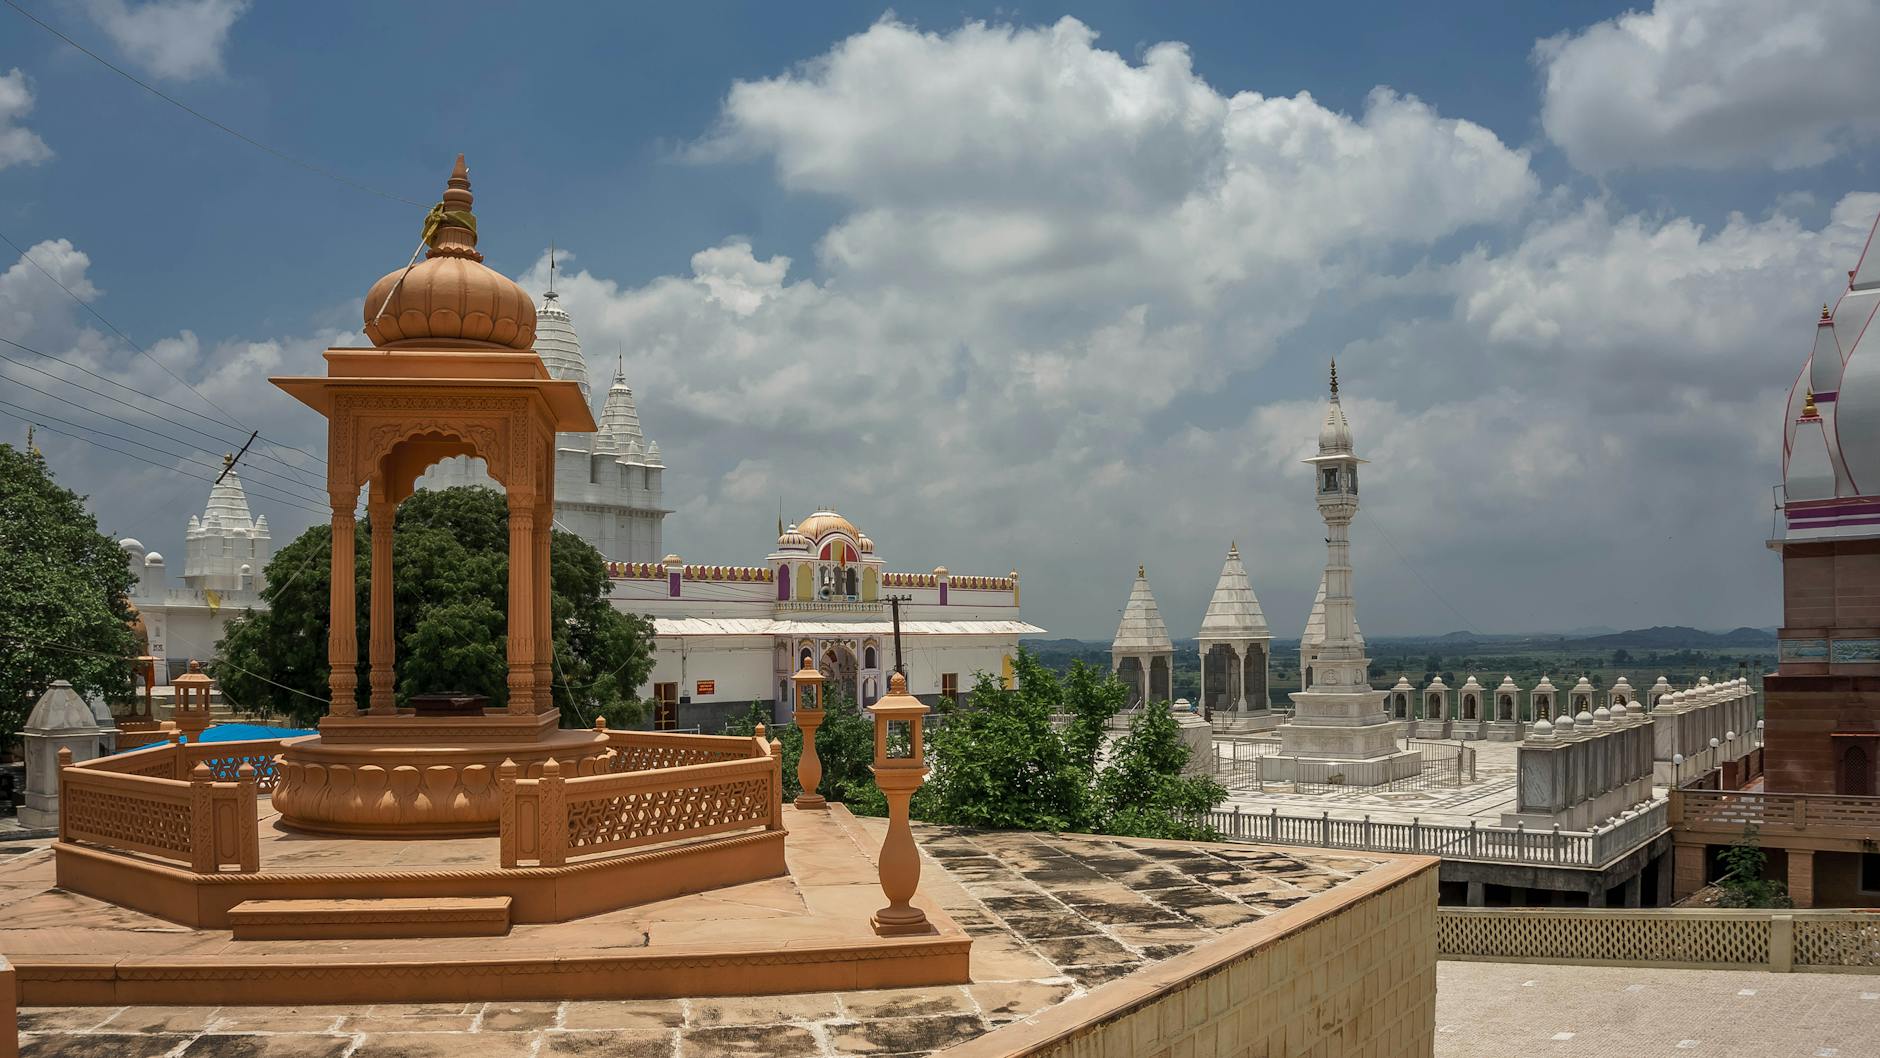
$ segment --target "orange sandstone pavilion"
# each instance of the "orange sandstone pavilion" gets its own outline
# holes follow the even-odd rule
[[[899,673],[868,711],[875,725],[874,772],[889,818],[860,818],[818,794],[822,674],[808,666],[794,676],[801,796],[785,803],[781,744],[767,737],[562,728],[550,691],[549,559],[555,434],[596,429],[576,382],[553,379],[532,347],[536,310],[515,284],[481,263],[468,173],[461,156],[425,226],[426,260],[386,274],[365,297],[366,348],[328,349],[326,374],[273,381],[327,419],[332,548],[330,709],[315,734],[281,740],[157,745],[77,763],[61,758],[59,838],[0,863],[0,996],[27,1006],[346,1004],[371,1023],[391,1003],[552,1001],[542,1053],[780,1053],[882,1053],[978,1056],[1185,1053],[1431,1055],[1434,1040],[1437,860],[1384,854],[931,827],[910,822],[909,801],[925,780],[924,707]],[[457,455],[480,457],[506,491],[509,513],[507,696],[501,708],[442,693],[397,700],[391,544],[397,509],[427,465]],[[362,702],[354,623],[355,509],[363,487],[371,519],[367,678]],[[613,1030],[583,1036],[593,1019],[665,1017],[649,1004],[628,1015],[585,1000],[688,1000],[681,1020],[649,1027],[651,1051]],[[700,999],[789,993],[794,999],[741,1007],[744,1023]]]

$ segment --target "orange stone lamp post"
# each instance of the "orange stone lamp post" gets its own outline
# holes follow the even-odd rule
[[[889,826],[878,860],[881,886],[890,903],[873,914],[871,922],[876,933],[882,936],[929,934],[936,931],[923,912],[910,903],[918,888],[920,872],[919,854],[909,825],[909,806],[912,795],[924,782],[926,771],[924,760],[923,719],[931,710],[906,692],[906,677],[897,671],[891,677],[889,694],[868,708],[875,724],[875,759],[872,772],[889,805]],[[897,726],[905,726],[906,745],[890,745]]]
[[[188,671],[172,680],[174,698],[172,718],[178,730],[190,742],[195,742],[211,721],[210,699],[213,685],[211,678],[202,672],[199,661],[191,660],[188,665]]]
[[[803,742],[797,769],[797,776],[801,791],[794,803],[798,809],[827,809],[826,799],[816,791],[822,777],[822,768],[815,744],[815,733],[824,720],[823,686],[825,679],[821,672],[806,663],[792,678],[795,690],[795,722],[802,732]]]

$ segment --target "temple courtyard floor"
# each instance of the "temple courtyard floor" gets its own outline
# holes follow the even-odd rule
[[[709,1000],[401,1005],[338,1008],[118,1007],[31,1008],[21,1012],[25,1058],[174,1058],[414,1058],[585,1055],[672,1058],[742,1055],[923,1055],[1073,993],[1082,986],[1069,975],[1023,982],[990,982],[954,988]],[[1873,1058],[1880,1055],[1880,980],[1870,976],[1446,962],[1439,964],[1436,1048],[1438,1058],[1507,1058],[1521,1054],[1578,1058],[1724,1055],[1763,1058]]]
[[[1215,778],[1227,788],[1230,797],[1220,808],[1226,811],[1259,812],[1278,811],[1281,815],[1315,817],[1325,814],[1340,820],[1361,820],[1367,816],[1376,822],[1431,824],[1457,826],[1501,824],[1502,813],[1517,810],[1516,776],[1518,743],[1475,740],[1462,743],[1476,754],[1473,779],[1453,772],[1429,774],[1381,787],[1311,785],[1301,788],[1287,782],[1257,783],[1251,759],[1244,748],[1236,761],[1234,739],[1220,738],[1215,741]],[[1417,740],[1412,748],[1430,747],[1429,740]],[[1668,791],[1658,787],[1653,795],[1663,797]]]
[[[202,986],[200,1006],[25,1006],[19,1019],[26,1056],[353,1056],[508,1055],[726,1055],[929,1054],[1185,953],[1236,928],[1344,886],[1397,859],[1330,852],[1028,833],[990,833],[921,826],[915,829],[924,857],[921,897],[972,937],[970,984],[872,991],[816,991],[774,996],[596,1001],[390,1003],[316,1007],[224,1005],[212,985]],[[48,842],[8,842],[0,859],[0,950],[22,968],[63,955],[113,953],[124,959],[177,958],[204,965],[276,955],[304,960],[328,953],[345,962],[377,958],[428,974],[451,973],[437,962],[619,947],[624,951],[697,936],[722,942],[808,928],[795,920],[838,903],[840,914],[864,916],[882,900],[870,862],[862,879],[847,854],[834,859],[827,847],[840,839],[869,857],[880,846],[885,821],[831,812],[814,821],[791,817],[790,876],[667,900],[564,924],[516,925],[507,937],[418,940],[234,941],[227,930],[194,930],[56,888]],[[806,840],[822,827],[823,852]]]

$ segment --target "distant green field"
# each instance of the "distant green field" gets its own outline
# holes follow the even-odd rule
[[[1546,675],[1562,693],[1584,675],[1596,688],[1607,688],[1622,675],[1641,691],[1664,675],[1678,689],[1694,684],[1701,675],[1717,681],[1743,675],[1759,688],[1762,674],[1776,668],[1776,639],[1744,628],[1725,635],[1678,629],[1651,629],[1589,637],[1380,638],[1370,641],[1372,684],[1381,690],[1394,685],[1401,674],[1419,689],[1438,674],[1450,688],[1459,687],[1471,674],[1490,690],[1508,675],[1525,691]],[[1108,643],[1071,640],[1038,640],[1022,644],[1049,667],[1063,671],[1076,659],[1108,669],[1110,662]],[[1288,694],[1300,690],[1298,640],[1274,640],[1269,684],[1274,704],[1285,706]],[[1194,640],[1175,642],[1174,696],[1196,700],[1200,689],[1199,658]]]

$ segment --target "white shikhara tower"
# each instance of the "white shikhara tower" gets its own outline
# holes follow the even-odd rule
[[[1349,527],[1358,509],[1358,466],[1365,462],[1354,454],[1350,428],[1339,400],[1335,363],[1331,370],[1329,403],[1320,433],[1318,455],[1306,461],[1314,467],[1317,505],[1326,527],[1327,560],[1324,572],[1323,638],[1317,647],[1308,688],[1291,696],[1296,706],[1292,723],[1281,726],[1282,757],[1294,758],[1302,780],[1325,781],[1335,772],[1349,785],[1374,785],[1415,773],[1420,755],[1400,749],[1395,740],[1395,728],[1385,709],[1386,692],[1374,690],[1367,681],[1369,660],[1355,617],[1349,547]]]
[[[587,540],[609,561],[658,562],[663,555],[663,519],[669,512],[662,503],[664,465],[658,444],[644,435],[632,392],[625,379],[623,366],[618,366],[605,398],[595,434],[557,433],[555,463],[555,526]],[[553,287],[554,266],[551,258],[550,286],[537,310],[536,351],[553,378],[578,381],[584,399],[591,399],[588,367],[571,318]],[[453,455],[428,468],[416,483],[420,489],[471,486],[500,489],[490,478],[481,460]]]

